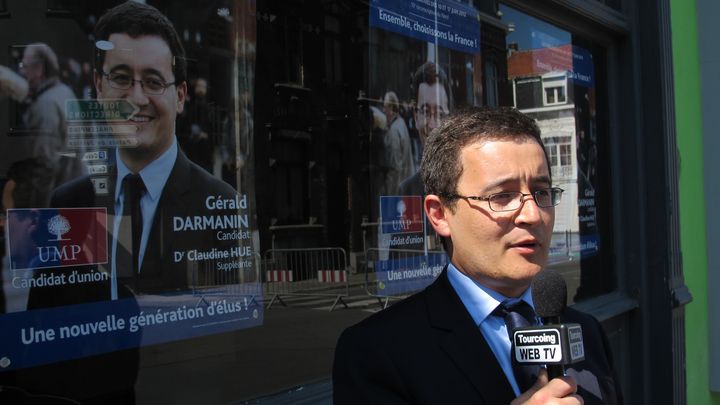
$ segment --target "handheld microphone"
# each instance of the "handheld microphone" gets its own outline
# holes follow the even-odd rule
[[[545,269],[536,275],[531,284],[533,301],[536,313],[542,319],[543,325],[516,329],[513,335],[512,352],[518,364],[546,364],[549,379],[565,375],[565,366],[585,359],[581,325],[577,324],[560,324],[560,316],[566,307],[567,293],[566,283],[560,274],[553,270]]]

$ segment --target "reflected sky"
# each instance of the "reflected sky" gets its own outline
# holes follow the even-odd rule
[[[514,24],[514,31],[508,34],[507,39],[507,44],[518,43],[518,50],[524,50],[558,46],[571,43],[571,33],[561,29],[553,25],[530,16],[508,6],[501,4],[500,9],[502,13],[502,21]]]

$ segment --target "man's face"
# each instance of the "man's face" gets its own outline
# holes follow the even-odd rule
[[[130,88],[125,90],[113,88],[105,75],[101,72],[95,72],[95,83],[99,99],[126,99],[139,108],[139,112],[130,120],[137,128],[136,136],[138,143],[136,147],[120,149],[125,156],[132,156],[146,164],[155,159],[169,148],[174,139],[176,115],[182,111],[187,91],[186,83],[172,85],[166,88],[163,94],[145,94],[139,82],[135,82]],[[107,51],[102,69],[107,74],[119,74],[128,75],[136,80],[160,80],[169,84],[176,80],[172,67],[173,56],[167,43],[160,36],[148,35],[135,38],[123,33],[114,33],[107,38],[114,46],[112,50]]]
[[[447,207],[443,208],[448,226],[439,233],[443,236],[450,237],[452,244],[451,262],[462,272],[484,285],[509,297],[519,296],[526,290],[532,279],[546,265],[554,221],[554,207],[539,208],[531,196],[525,196],[523,205],[515,212],[492,212],[487,202],[464,199],[457,199],[454,212]],[[551,186],[548,169],[542,147],[532,139],[522,142],[504,141],[486,141],[470,144],[461,150],[461,162],[463,170],[457,185],[457,194],[467,196],[486,196],[500,192],[517,192],[528,193]]]
[[[418,90],[417,104],[414,115],[420,137],[421,143],[424,145],[425,140],[431,131],[439,126],[445,116],[449,113],[447,93],[443,85],[436,81],[434,84],[420,83]]]
[[[44,79],[43,64],[36,56],[33,47],[27,47],[24,51],[20,69],[20,73],[27,79],[29,87],[33,89],[37,89]]]
[[[383,111],[385,114],[387,118],[387,122],[388,128],[392,122],[394,118],[394,112],[390,103],[386,101],[383,106]]]

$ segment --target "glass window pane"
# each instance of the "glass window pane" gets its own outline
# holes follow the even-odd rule
[[[559,145],[560,148],[561,166],[570,166],[572,163],[572,158],[571,145],[565,144]]]
[[[546,96],[545,100],[546,104],[555,104],[556,100],[557,88],[545,88],[545,92]]]
[[[598,127],[603,123],[599,120],[603,100],[598,99],[598,86],[603,83],[598,64],[603,55],[599,48],[563,29],[530,16],[506,5],[500,5],[502,19],[513,28],[507,37],[509,51],[507,60],[508,77],[517,92],[518,84],[532,77],[542,77],[545,99],[540,103],[516,104],[518,108],[536,119],[546,141],[558,143],[559,155],[549,154],[553,168],[553,183],[566,190],[560,204],[556,209],[556,215],[551,262],[567,279],[571,302],[580,300],[609,291],[614,284],[613,275],[604,273],[601,264],[610,240],[602,238],[608,231],[598,219],[601,204],[608,197],[603,194],[603,181],[599,176],[598,152],[599,148]],[[559,143],[559,138],[568,139]]]
[[[25,2],[0,0],[0,60],[4,82],[0,111],[0,177],[14,180],[0,183],[4,192],[2,258],[4,287],[0,296],[0,348],[0,375],[26,391],[98,401],[108,395],[127,403],[234,403],[291,391],[301,395],[312,390],[289,390],[302,384],[327,389],[335,342],[342,329],[429,285],[442,270],[448,258],[423,213],[424,188],[418,172],[426,136],[453,112],[464,106],[514,106],[537,120],[544,139],[554,185],[566,189],[557,211],[550,261],[568,278],[572,302],[613,290],[614,276],[603,271],[610,243],[602,216],[608,196],[606,177],[603,48],[568,31],[501,4],[502,21],[489,21],[467,2],[440,0],[445,10],[420,9],[428,22],[422,33],[405,30],[378,18],[377,3],[408,17],[409,3],[421,8],[425,1],[291,1],[215,0],[211,2],[156,0],[129,3],[133,7],[155,6],[153,23],[166,19],[183,52],[161,37],[95,32],[97,23],[118,0]],[[109,81],[110,73],[128,73],[128,87]],[[150,90],[146,79],[158,76],[169,86]],[[483,14],[499,15],[495,2],[482,1]],[[121,378],[111,379],[96,369],[113,369]],[[451,25],[453,36],[438,27]]]

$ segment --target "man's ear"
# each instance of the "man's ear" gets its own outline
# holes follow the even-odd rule
[[[439,236],[449,238],[451,233],[447,216],[449,209],[442,202],[439,196],[432,194],[430,194],[425,197],[424,204],[425,213],[431,225]]]
[[[188,82],[184,81],[183,82],[179,84],[176,86],[177,90],[177,102],[178,104],[177,109],[177,113],[179,114],[183,112],[186,99],[187,95],[187,83]]]

